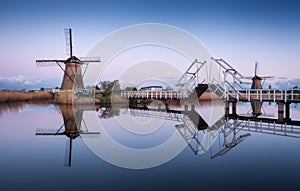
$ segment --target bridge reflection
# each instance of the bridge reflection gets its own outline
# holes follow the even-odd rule
[[[185,141],[194,154],[203,154],[210,150],[211,158],[222,156],[233,148],[240,144],[246,139],[251,136],[251,133],[268,134],[276,136],[283,136],[296,138],[300,138],[300,121],[290,119],[283,122],[277,118],[273,118],[269,115],[262,112],[262,102],[258,103],[252,103],[251,106],[252,111],[250,115],[238,115],[237,113],[225,115],[212,125],[209,126],[199,113],[194,110],[190,111],[182,110],[181,111],[177,110],[163,109],[143,107],[133,107],[125,109],[121,114],[126,115],[138,116],[150,118],[157,118],[179,122],[174,126],[182,136]],[[219,148],[217,152],[213,153],[211,148],[215,143],[218,138],[221,140],[222,144],[219,143]]]
[[[63,124],[59,128],[53,129],[36,129],[36,136],[66,136],[67,138],[65,161],[65,166],[70,167],[72,163],[72,141],[81,136],[92,136],[100,138],[100,132],[90,132],[83,118],[84,111],[93,111],[97,112],[98,118],[101,120],[115,117],[121,115],[126,115],[160,119],[177,122],[174,127],[180,134],[182,138],[190,149],[196,155],[201,155],[209,152],[211,159],[222,156],[251,136],[251,133],[267,134],[277,136],[282,136],[296,138],[300,138],[300,121],[296,121],[291,119],[283,122],[275,118],[270,117],[263,112],[262,105],[260,102],[259,104],[252,104],[252,110],[249,115],[244,115],[233,113],[223,116],[213,124],[209,124],[205,118],[198,113],[195,104],[188,105],[189,110],[178,105],[165,107],[159,104],[145,105],[137,107],[121,104],[98,106],[97,107],[84,105],[73,106],[69,105],[59,105],[58,107],[61,112],[63,120]],[[201,108],[201,105],[196,106]]]

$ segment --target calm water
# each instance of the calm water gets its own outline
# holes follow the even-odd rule
[[[200,151],[196,140],[191,138],[189,147],[181,135],[176,138],[172,146],[167,144],[170,138],[178,136],[179,121],[159,119],[158,112],[147,113],[147,111],[130,110],[126,108],[100,108],[97,112],[86,108],[82,111],[72,113],[72,108],[62,107],[44,103],[36,104],[21,104],[1,104],[0,108],[0,190],[142,190],[255,190],[299,190],[300,166],[300,138],[277,135],[246,131],[247,127],[238,127],[236,138],[245,135],[244,140],[235,146],[231,143],[234,134],[228,130],[227,143],[231,149],[217,156],[224,147],[224,135],[221,130],[216,129],[212,132],[219,132],[210,146],[204,145],[206,152]],[[81,123],[82,134],[74,133],[64,134],[66,130],[72,131],[72,115],[83,114],[83,119]],[[276,118],[276,106],[264,104],[264,115]],[[204,116],[210,108],[210,104],[203,104],[196,107],[196,111]],[[246,104],[241,104],[238,108],[239,113],[248,114],[250,107]],[[196,132],[200,143],[206,130],[201,130]],[[292,114],[293,118],[300,118],[299,111],[293,110]],[[97,122],[91,122],[90,116],[96,116]],[[73,135],[71,154],[70,156],[70,139]],[[122,149],[116,148],[109,144],[118,145]],[[133,121],[131,127],[125,121]],[[64,124],[69,124],[68,128],[64,127],[60,128]],[[158,159],[166,157],[162,162]],[[156,166],[149,168],[142,168],[148,166]],[[180,118],[184,119],[184,116],[176,116]],[[207,115],[203,120],[207,122]],[[157,153],[156,148],[161,148]],[[128,167],[141,168],[134,169]]]

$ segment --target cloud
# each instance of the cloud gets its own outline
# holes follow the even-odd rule
[[[288,78],[286,77],[276,77],[276,80],[288,80]]]
[[[25,82],[24,77],[23,75],[18,75],[18,76],[11,78],[17,82],[24,83]]]
[[[5,82],[15,83],[29,85],[33,85],[37,84],[35,82],[30,80],[31,79],[24,79],[26,78],[22,75],[17,75],[19,76],[9,77],[0,77],[0,81]]]
[[[24,84],[27,85],[36,85],[34,83],[28,80],[25,80],[21,82]]]
[[[58,86],[59,86],[60,79],[42,79],[32,78],[26,77],[22,75],[16,75],[18,76],[5,77],[1,77],[0,75],[0,89],[20,89],[37,90],[41,88],[41,87],[45,87],[52,88]]]
[[[39,84],[43,81],[39,79],[40,80],[35,80],[36,85],[37,84]]]

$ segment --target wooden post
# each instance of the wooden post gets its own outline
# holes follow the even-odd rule
[[[158,109],[161,110],[161,103],[158,104]]]
[[[262,95],[262,88],[260,91],[260,100],[261,102],[263,98]]]
[[[287,101],[287,90],[285,90],[284,93],[285,94],[284,97],[286,103]]]
[[[225,103],[225,116],[228,117],[229,115],[229,103],[227,100]]]
[[[279,122],[283,122],[284,120],[284,104],[285,103],[281,102],[276,103],[278,104],[278,120]]]
[[[191,107],[191,111],[195,111],[195,105],[192,105]]]
[[[290,120],[291,119],[290,116],[290,102],[286,102],[285,105],[285,118],[286,120]]]
[[[185,111],[188,111],[188,105],[185,105],[184,108]]]
[[[248,101],[250,101],[251,97],[250,98],[251,94],[250,90],[248,90],[248,91]]]
[[[237,114],[236,111],[236,102],[234,102],[236,101],[232,102],[232,115],[236,115]]]

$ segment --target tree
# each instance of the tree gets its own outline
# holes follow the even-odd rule
[[[113,93],[118,93],[122,90],[120,90],[120,85],[118,80],[114,80],[113,82],[107,81],[102,81],[98,84],[100,84],[100,88],[103,92],[104,97],[105,96],[109,96]]]
[[[112,89],[113,93],[120,93],[121,90],[119,80],[114,80],[112,83]]]
[[[135,87],[127,87],[126,86],[125,91],[137,91],[137,88]]]

